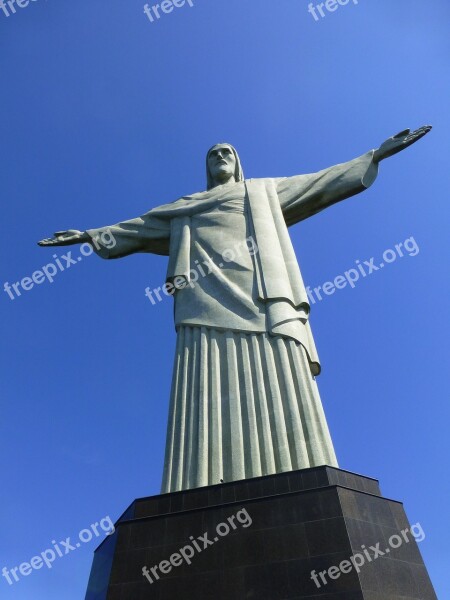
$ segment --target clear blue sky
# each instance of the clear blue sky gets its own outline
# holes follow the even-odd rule
[[[60,229],[97,227],[142,214],[153,207],[205,188],[204,153],[215,141],[229,141],[239,149],[247,177],[283,176],[312,172],[362,154],[404,128],[433,123],[433,133],[412,148],[382,164],[379,180],[370,190],[296,226],[290,231],[306,283],[316,287],[373,256],[379,264],[384,251],[413,236],[421,252],[406,256],[313,306],[312,324],[323,365],[319,385],[341,467],[379,478],[385,496],[404,501],[411,523],[420,522],[427,536],[420,546],[440,600],[449,598],[448,371],[449,62],[448,0],[359,0],[317,21],[307,12],[308,0],[199,0],[152,23],[143,12],[144,0],[37,0],[7,17],[0,11],[1,152],[0,177],[3,209],[1,244],[1,421],[0,567],[14,567],[108,515],[115,520],[134,498],[159,493],[175,336],[170,298],[154,307],[144,295],[145,286],[158,287],[164,280],[167,259],[146,254],[109,262],[91,256],[12,300],[2,287],[23,279],[51,261],[55,250],[38,248],[36,241]],[[96,540],[10,586],[0,577],[0,599],[75,600],[83,599]]]

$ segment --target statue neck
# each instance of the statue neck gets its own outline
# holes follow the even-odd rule
[[[220,180],[214,180],[214,182],[213,189],[219,187],[229,187],[235,184],[236,182],[235,178],[236,177],[232,176],[227,180],[226,181]]]

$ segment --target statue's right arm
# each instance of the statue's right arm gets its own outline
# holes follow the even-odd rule
[[[150,212],[140,217],[109,226],[96,229],[89,229],[85,231],[73,230],[59,231],[55,233],[53,237],[44,239],[37,243],[41,246],[61,246],[86,243],[91,244],[95,252],[103,258],[110,259],[123,257],[134,253],[145,252],[167,255],[169,254],[170,222],[155,218]]]

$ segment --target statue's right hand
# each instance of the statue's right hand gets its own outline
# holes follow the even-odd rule
[[[84,232],[77,230],[69,229],[71,230],[61,231],[55,232],[53,237],[44,239],[38,242],[38,246],[60,246],[71,245],[86,242],[90,239],[88,235]]]

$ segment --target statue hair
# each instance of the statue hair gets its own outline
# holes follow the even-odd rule
[[[221,145],[225,145],[229,147],[232,151],[234,155],[236,160],[235,181],[238,182],[244,180],[244,175],[240,159],[238,154],[235,148],[231,144],[227,143],[220,143],[216,144],[209,149],[206,156],[206,161],[207,183],[207,190],[211,190],[214,186],[214,182],[209,169],[208,162],[210,152],[216,147]]]

